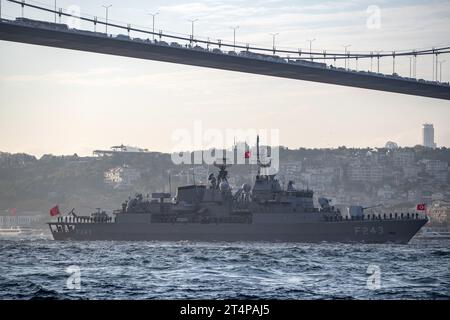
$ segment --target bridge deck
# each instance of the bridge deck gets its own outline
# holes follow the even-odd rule
[[[91,52],[135,58],[182,64],[263,75],[331,84],[368,89],[450,100],[450,86],[420,82],[359,72],[344,71],[336,69],[315,67],[269,61],[212,52],[158,45],[127,40],[119,40],[111,37],[90,35],[71,31],[61,31],[32,27],[4,21],[0,21],[0,40]]]

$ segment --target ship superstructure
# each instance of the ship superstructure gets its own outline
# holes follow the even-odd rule
[[[333,207],[330,200],[324,197],[318,199],[319,207],[315,207],[313,199],[314,191],[307,189],[296,189],[294,182],[289,180],[286,189],[282,188],[275,174],[266,173],[271,164],[262,162],[259,155],[259,136],[257,142],[257,173],[253,187],[246,183],[234,192],[228,182],[228,164],[226,158],[213,164],[218,170],[217,174],[211,173],[208,178],[208,185],[195,184],[178,187],[174,198],[168,193],[153,193],[151,199],[138,194],[122,203],[121,209],[116,210],[110,215],[100,210],[88,217],[79,217],[72,212],[69,216],[58,217],[56,221],[48,223],[55,240],[117,240],[208,241],[244,241],[327,242],[407,243],[427,221],[426,216],[416,213],[367,215],[363,213],[348,216]]]

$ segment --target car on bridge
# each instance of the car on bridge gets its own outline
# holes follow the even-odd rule
[[[163,46],[168,46],[170,45],[166,42],[161,40],[159,41],[155,40],[155,44]]]
[[[194,50],[201,51],[206,51],[208,50],[198,45],[197,45],[193,47]]]
[[[311,61],[310,61],[303,59],[297,59],[296,58],[295,63],[301,65],[317,67],[326,68],[326,63],[322,63]]]
[[[178,48],[182,48],[182,45],[176,42],[171,42],[170,45],[172,47]]]
[[[121,34],[119,34],[115,36],[116,39],[121,40],[130,40],[130,37],[127,35]]]
[[[48,22],[39,20],[36,20],[25,18],[20,17],[15,19],[15,22],[22,24],[23,24],[34,27],[54,29],[62,31],[69,31],[69,27],[65,24],[61,24]]]
[[[75,33],[91,36],[95,36],[106,37],[106,35],[105,33],[89,31],[88,30],[72,29],[70,30],[73,32],[77,32]]]

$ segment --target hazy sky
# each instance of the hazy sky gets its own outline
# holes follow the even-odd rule
[[[420,143],[422,122],[434,123],[437,146],[450,146],[450,102],[441,100],[246,74],[28,45],[0,41],[0,151],[25,152],[40,156],[45,153],[89,155],[94,150],[122,143],[160,151],[172,151],[175,144],[171,138],[175,129],[192,130],[194,121],[202,121],[204,127],[216,129],[280,129],[280,143],[290,147],[383,146],[389,139],[404,147]],[[232,41],[232,25],[239,25],[236,41],[271,46],[272,38],[269,33],[278,31],[277,46],[308,49],[307,39],[315,38],[313,49],[344,50],[342,45],[351,44],[350,50],[395,50],[450,45],[450,1],[366,1],[362,0],[328,1],[271,0],[249,1],[216,0],[204,1],[114,1],[58,1],[58,5],[67,9],[74,5],[80,7],[80,12],[104,17],[103,4],[112,4],[109,14],[110,19],[151,27],[151,17],[146,13],[158,11],[155,28],[186,34],[191,32],[189,19],[196,18],[195,34]],[[430,79],[432,74],[432,58],[419,58],[417,77]],[[373,4],[381,9],[380,29],[368,28],[366,23],[371,14],[367,10]],[[20,6],[1,0],[3,17],[9,18],[21,15]],[[397,72],[409,76],[409,59],[397,59]],[[450,55],[439,57],[447,62],[443,64],[442,79],[450,81]],[[52,15],[41,16],[31,9],[24,8],[28,17],[52,20]],[[392,72],[392,58],[381,61],[381,72]],[[365,63],[359,62],[360,68],[370,69],[370,60]],[[40,0],[41,4],[53,4],[53,0]],[[81,27],[92,29],[88,24]]]

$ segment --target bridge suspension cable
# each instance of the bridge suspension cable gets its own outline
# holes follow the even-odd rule
[[[281,58],[292,59],[291,55],[297,56],[302,59],[302,53],[308,53],[309,59],[305,55],[305,59],[316,60],[345,60],[345,62],[350,59],[370,59],[377,58],[377,69],[379,73],[379,62],[380,58],[393,57],[393,71],[395,72],[395,57],[413,56],[415,61],[418,56],[433,55],[433,79],[437,77],[437,61],[436,57],[440,54],[450,53],[450,46],[434,47],[430,49],[385,52],[381,51],[365,53],[348,52],[346,47],[345,52],[333,51],[323,50],[325,51],[312,51],[311,45],[309,51],[305,52],[301,50],[278,49],[274,47],[270,48],[258,46],[243,45],[237,44],[233,41],[233,43],[227,43],[220,40],[213,41],[209,39],[194,38],[193,30],[191,36],[176,35],[162,32],[162,29],[158,32],[146,30],[141,28],[133,27],[129,24],[123,25],[100,20],[96,17],[90,18],[66,12],[61,9],[48,8],[27,2],[24,0],[20,1],[16,0],[6,0],[19,5],[22,7],[22,18],[24,15],[24,6],[58,15],[77,19],[88,22],[93,23],[95,29],[97,24],[105,25],[106,29],[112,27],[123,30],[136,32],[164,38],[186,41],[190,43],[197,43],[204,44],[208,47],[210,46],[227,47],[235,50],[239,49],[263,52],[269,52],[274,54],[285,54]]]

